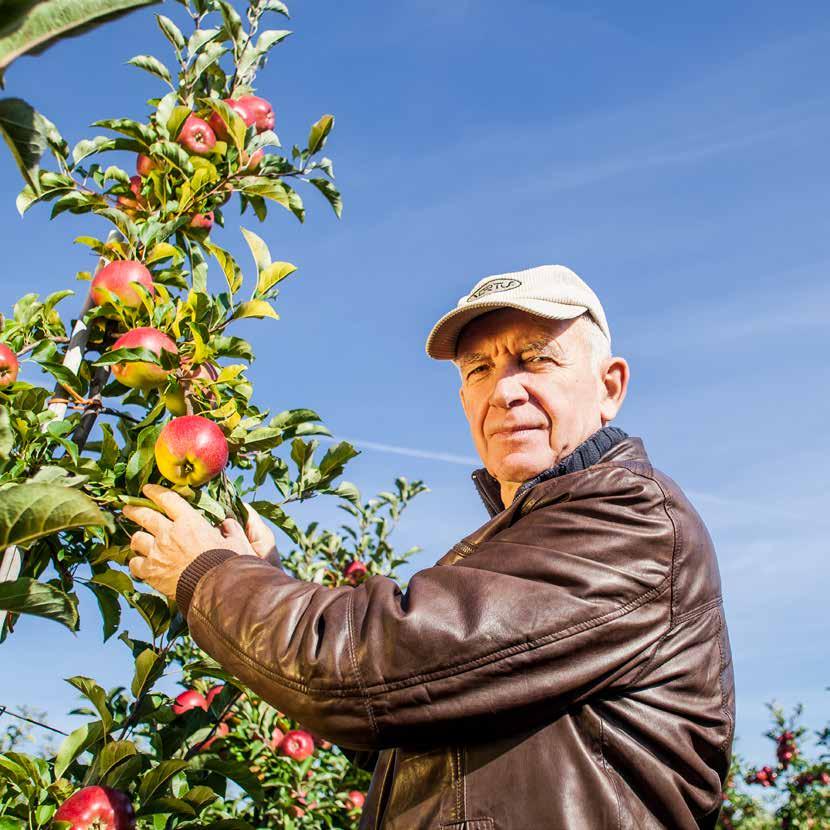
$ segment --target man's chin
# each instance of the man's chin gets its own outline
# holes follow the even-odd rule
[[[552,466],[555,462],[553,456],[548,448],[544,458],[540,458],[540,453],[524,452],[515,452],[504,455],[491,467],[487,466],[493,476],[501,481],[524,482]]]

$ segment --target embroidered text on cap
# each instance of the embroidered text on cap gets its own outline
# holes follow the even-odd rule
[[[467,298],[467,302],[477,299],[486,294],[509,290],[519,286],[523,283],[516,279],[497,279],[490,280],[484,284],[476,291]]]

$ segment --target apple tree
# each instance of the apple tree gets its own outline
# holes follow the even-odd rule
[[[132,654],[134,669],[123,685],[109,690],[87,676],[66,679],[87,702],[75,712],[88,719],[46,757],[11,750],[0,755],[0,828],[68,827],[84,811],[108,828],[355,827],[369,777],[334,746],[247,691],[195,646],[174,603],[131,579],[127,567],[134,526],[119,512],[124,503],[155,505],[140,494],[147,482],[169,485],[216,525],[229,516],[246,521],[246,500],[281,533],[282,565],[295,576],[329,586],[355,584],[377,573],[393,577],[417,547],[398,555],[386,538],[409,501],[426,487],[399,477],[395,488],[363,503],[355,485],[337,480],[357,451],[342,441],[321,454],[316,436],[332,436],[315,411],[297,407],[274,413],[257,404],[247,372],[256,355],[235,327],[250,317],[274,326],[278,293],[297,278],[295,265],[275,258],[262,236],[243,226],[255,273],[246,283],[240,264],[220,242],[228,208],[236,201],[250,222],[265,222],[274,208],[305,220],[302,187],[320,193],[339,217],[342,207],[331,160],[322,155],[335,120],[326,114],[311,125],[305,143],[282,153],[274,104],[253,87],[257,74],[290,31],[268,27],[290,13],[280,0],[250,0],[242,12],[227,0],[182,0],[175,16],[155,16],[173,58],[139,54],[128,62],[152,75],[161,87],[143,122],[115,116],[93,122],[103,132],[69,145],[50,122],[42,141],[55,163],[50,171],[38,166],[16,200],[20,212],[51,202],[51,219],[68,212],[89,217],[91,234],[75,240],[96,258],[96,266],[78,274],[87,295],[70,326],[61,311],[74,291],[24,295],[0,321],[0,462],[0,642],[13,634],[19,615],[34,615],[78,630],[78,589],[90,591],[97,601],[104,641],[116,636]],[[335,532],[299,527],[289,514],[290,503],[330,495],[357,523]],[[174,700],[157,689],[161,678],[181,672],[184,689]],[[121,625],[123,609],[132,608],[144,629],[130,632]],[[256,498],[264,486],[274,495]]]

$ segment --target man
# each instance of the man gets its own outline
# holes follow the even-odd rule
[[[560,265],[483,278],[432,329],[425,348],[432,358],[453,361],[460,371],[462,405],[483,466],[472,474],[491,519],[449,550],[434,566],[414,574],[404,594],[392,580],[376,575],[360,586],[330,589],[294,579],[280,569],[269,531],[253,512],[245,532],[233,521],[214,529],[175,493],[153,485],[145,490],[171,517],[137,506],[123,511],[149,531],[134,534],[131,572],[177,600],[196,642],[255,692],[317,733],[350,750],[350,758],[374,771],[360,827],[369,830],[596,830],[631,828],[714,828],[719,813],[734,735],[734,682],[715,551],[703,521],[672,479],[652,467],[641,439],[610,425],[625,397],[630,372],[625,359],[611,356],[609,327],[598,297],[576,274]]]

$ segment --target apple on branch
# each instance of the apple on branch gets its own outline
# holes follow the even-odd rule
[[[19,362],[16,354],[7,345],[0,343],[0,388],[4,388],[15,382],[18,376],[19,370]]]
[[[97,305],[102,305],[110,299],[103,291],[108,291],[117,297],[121,302],[130,307],[140,307],[142,298],[132,285],[136,283],[142,285],[151,295],[155,295],[155,289],[151,274],[144,264],[135,260],[118,260],[108,264],[101,269],[92,280],[90,290],[93,302]]]
[[[68,822],[71,830],[135,830],[136,824],[134,808],[128,796],[123,792],[108,787],[88,786],[75,793],[60,806],[53,816],[53,822]]]
[[[175,715],[180,715],[192,709],[199,708],[207,711],[208,707],[208,703],[205,697],[201,693],[194,689],[190,689],[183,692],[176,697],[172,706],[172,710]]]
[[[249,95],[240,97],[238,101],[249,113],[252,121],[247,123],[253,123],[256,127],[257,133],[261,133],[267,130],[272,130],[275,125],[275,115],[271,103],[261,97]]]
[[[229,448],[223,432],[215,422],[198,415],[186,415],[171,419],[161,430],[155,444],[154,451],[157,467],[165,478],[177,485],[201,486],[220,474],[227,464],[229,456]]]
[[[145,391],[163,384],[169,375],[168,371],[158,365],[144,361],[126,361],[112,365],[113,374],[118,381],[128,387],[141,389]],[[167,335],[152,327],[138,327],[127,332],[117,339],[113,345],[112,349],[144,347],[160,357],[162,350],[178,355],[177,344]]]
[[[176,141],[190,153],[200,156],[208,155],[216,145],[217,138],[213,130],[205,120],[191,113],[185,120],[177,137]]]
[[[153,170],[160,169],[160,165],[154,160],[148,156],[143,154],[137,154],[136,170],[139,176],[144,177],[148,175]]]

